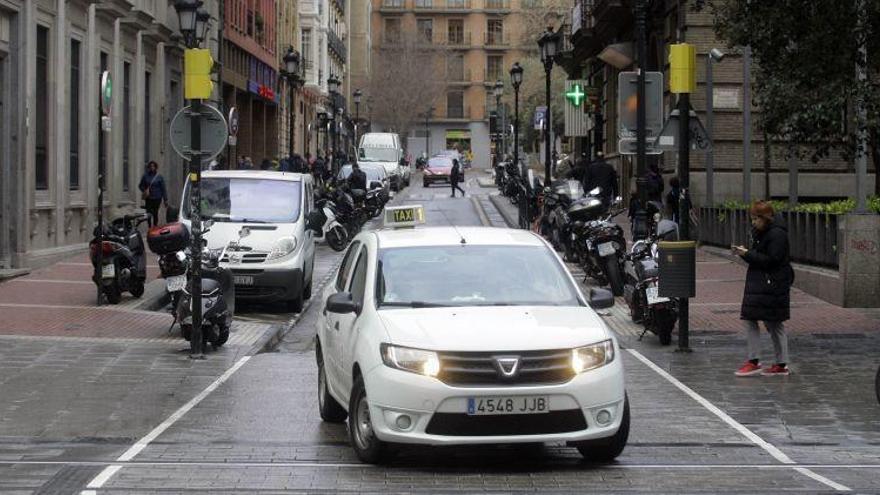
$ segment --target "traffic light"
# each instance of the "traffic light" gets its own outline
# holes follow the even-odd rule
[[[213,91],[213,84],[211,77],[214,65],[214,61],[208,49],[186,49],[184,55],[184,65],[185,99],[210,99]]]

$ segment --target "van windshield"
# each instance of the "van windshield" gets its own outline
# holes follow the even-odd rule
[[[364,148],[360,148],[359,155],[359,161],[368,162],[398,162],[397,150],[393,148],[378,148],[366,147]]]
[[[299,218],[301,201],[301,183],[297,181],[285,181],[279,180],[211,177],[201,179],[201,203],[202,217],[220,222],[275,223],[293,223]],[[186,217],[191,218],[190,195],[190,188],[188,183],[184,192],[183,206]]]

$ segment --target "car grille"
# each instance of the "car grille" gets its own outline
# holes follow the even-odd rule
[[[587,426],[583,413],[577,409],[554,411],[542,414],[494,415],[486,416],[473,416],[461,413],[435,413],[426,429],[426,433],[436,435],[461,436],[533,435],[563,433],[586,430]]]
[[[565,383],[575,375],[571,365],[571,350],[544,350],[542,351],[505,352],[438,352],[442,368],[437,378],[449,385],[466,386],[480,386],[554,384]],[[520,363],[517,371],[512,377],[504,376],[495,361],[500,357],[519,357]]]
[[[242,253],[240,264],[254,264],[261,263],[265,261],[268,255],[267,253]],[[230,255],[238,255],[238,253],[229,253],[227,252],[220,261],[226,263],[230,261]]]

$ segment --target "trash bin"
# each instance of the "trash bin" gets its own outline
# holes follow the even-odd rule
[[[658,245],[659,269],[659,281],[658,294],[664,297],[687,298],[695,297],[696,259],[696,241],[660,241]]]

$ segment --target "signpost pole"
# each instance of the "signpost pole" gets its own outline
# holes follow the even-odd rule
[[[633,238],[646,235],[647,224],[646,217],[647,196],[646,157],[646,78],[645,70],[647,66],[646,41],[646,23],[645,0],[635,0],[636,33],[637,37],[637,60],[638,64],[637,87],[636,136],[637,154],[636,179],[637,191],[639,199],[638,208],[633,217]]]
[[[192,99],[190,107],[191,143],[191,154],[189,178],[190,182],[191,216],[191,227],[193,238],[191,249],[191,256],[192,264],[190,268],[192,277],[191,298],[192,331],[190,336],[191,356],[195,359],[203,358],[202,325],[202,305],[201,301],[202,291],[201,269],[202,237],[200,176],[201,168],[201,121],[200,116],[202,99]]]

